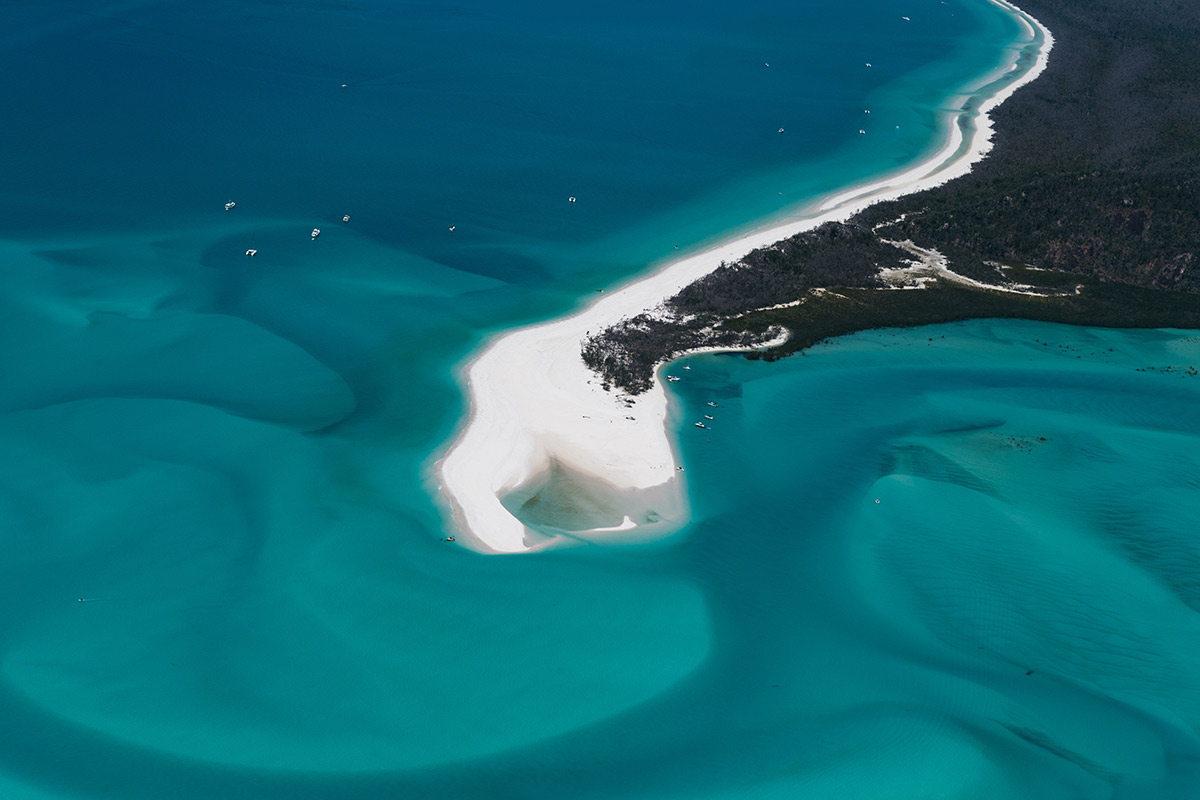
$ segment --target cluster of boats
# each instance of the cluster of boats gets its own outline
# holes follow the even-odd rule
[[[235,201],[229,201],[224,204],[224,208],[227,212],[233,210],[237,205]],[[321,232],[319,228],[314,228],[311,232],[311,239],[314,240],[319,236]],[[257,249],[251,248],[245,251],[246,256],[253,257],[258,253]],[[350,215],[346,214],[342,218],[342,223],[348,223],[350,220]],[[450,230],[455,230],[452,226]]]
[[[676,375],[668,374],[665,376],[667,381],[672,383],[680,381],[681,377]],[[695,427],[705,429],[709,427],[705,422],[699,421],[694,423]],[[719,404],[714,401],[707,402],[708,407],[717,408]],[[712,414],[704,414],[704,419],[711,422],[714,418]],[[690,371],[691,367],[685,364],[682,369]]]

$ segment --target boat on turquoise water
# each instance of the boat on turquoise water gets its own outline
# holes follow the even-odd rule
[[[224,207],[226,211],[232,210],[236,205],[236,203],[232,201],[226,203]]]
[[[317,227],[312,230],[311,236],[314,240],[320,235],[320,231]]]

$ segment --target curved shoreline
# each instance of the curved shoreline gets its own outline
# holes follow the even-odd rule
[[[472,413],[443,458],[434,465],[438,492],[450,506],[461,543],[482,553],[524,552],[571,541],[659,538],[676,530],[687,522],[687,506],[670,432],[667,428],[668,398],[661,381],[633,402],[600,388],[600,379],[583,364],[579,351],[585,335],[652,308],[725,262],[829,221],[845,219],[871,204],[937,186],[966,174],[991,150],[993,129],[988,112],[1043,72],[1054,38],[1036,19],[1004,0],[988,0],[1013,14],[1034,35],[1019,48],[1025,53],[1037,51],[1032,65],[1011,81],[1022,60],[966,97],[956,112],[949,113],[950,129],[947,141],[933,156],[895,175],[846,190],[808,206],[789,222],[758,230],[671,263],[608,294],[576,314],[499,335],[462,370]],[[528,527],[505,507],[501,498],[521,488],[532,498],[551,475],[576,475],[591,486],[586,504],[594,516],[616,520],[568,531],[548,526]],[[971,111],[972,99],[984,99]]]

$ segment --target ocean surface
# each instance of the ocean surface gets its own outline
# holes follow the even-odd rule
[[[984,0],[701,2],[128,2],[0,3],[0,84],[6,101],[0,164],[0,797],[28,800],[79,798],[1178,798],[1200,785],[1199,547],[1189,538],[1199,511],[1197,341],[1186,332],[1117,332],[993,322],[851,336],[774,366],[717,356],[695,358],[673,401],[696,521],[668,543],[488,558],[442,541],[450,525],[428,473],[466,413],[457,370],[495,332],[564,313],[666,259],[790,213],[826,193],[911,164],[937,149],[961,95],[1010,58],[1020,27]],[[717,401],[710,432],[690,425]]]

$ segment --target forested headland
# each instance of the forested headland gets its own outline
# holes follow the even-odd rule
[[[752,346],[778,340],[781,329],[790,332],[786,342],[748,355],[777,359],[828,337],[875,327],[909,326],[984,317],[1011,317],[1100,326],[1200,328],[1200,8],[1200,4],[1166,0],[1023,0],[1021,6],[1053,31],[1056,42],[1046,72],[993,111],[995,148],[971,173],[942,186],[871,206],[845,223],[832,223],[755,251],[693,283],[663,305],[587,338],[582,351],[586,363],[601,374],[606,384],[636,394],[650,387],[656,365],[687,350],[705,346]]]

